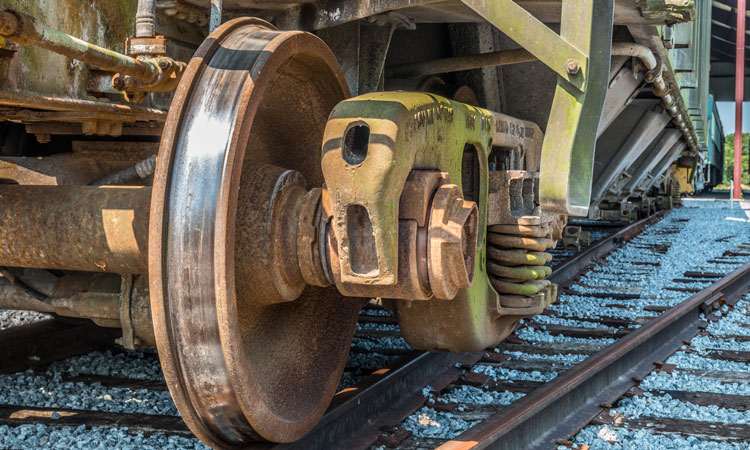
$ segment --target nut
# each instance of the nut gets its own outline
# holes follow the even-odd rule
[[[15,34],[18,30],[19,25],[17,17],[13,13],[6,11],[2,11],[0,14],[0,35],[11,36]]]
[[[580,70],[580,65],[577,59],[572,58],[567,60],[565,68],[568,73],[568,74],[573,75],[577,74]]]
[[[457,294],[459,289],[470,287],[473,281],[477,247],[478,213],[476,203],[463,200],[461,190],[457,185],[447,184],[439,187],[434,195],[429,220],[427,252],[428,274],[431,290],[437,299],[453,299]]]

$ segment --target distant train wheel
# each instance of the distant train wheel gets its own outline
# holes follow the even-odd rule
[[[316,36],[301,32],[281,32],[259,19],[241,18],[226,23],[211,34],[192,58],[173,100],[161,142],[152,198],[149,262],[150,286],[156,339],[164,375],[178,410],[195,435],[214,448],[238,448],[254,441],[292,442],[307,433],[317,422],[333,396],[343,370],[361,302],[341,297],[334,289],[307,287],[297,300],[262,307],[247,290],[238,288],[244,280],[238,277],[263,263],[248,257],[242,250],[255,242],[243,226],[253,214],[246,201],[255,193],[247,188],[262,164],[296,170],[313,186],[321,186],[320,155],[323,130],[331,108],[349,95],[342,72],[330,50]]]

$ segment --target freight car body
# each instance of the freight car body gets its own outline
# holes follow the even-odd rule
[[[629,219],[634,212],[670,207],[675,188],[669,166],[702,167],[707,147],[707,36],[711,3],[667,0],[612,0],[514,1],[510,0],[254,1],[93,1],[85,8],[70,0],[57,0],[47,9],[12,0],[2,0],[0,14],[0,100],[4,142],[0,162],[0,264],[2,271],[0,307],[43,311],[91,319],[103,326],[123,328],[123,346],[156,345],[174,402],[193,432],[214,448],[232,448],[256,441],[291,442],[308,432],[325,410],[338,383],[363,299],[382,298],[396,313],[404,336],[413,347],[426,350],[475,351],[502,341],[522,317],[540,313],[557,295],[546,263],[569,215]]]
[[[723,182],[724,170],[725,142],[725,137],[723,127],[718,112],[717,106],[713,96],[709,96],[709,119],[708,124],[709,130],[708,141],[707,158],[703,176],[705,189],[710,190]]]

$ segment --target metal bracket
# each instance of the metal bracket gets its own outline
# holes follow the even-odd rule
[[[542,208],[545,212],[585,216],[588,212],[591,190],[596,133],[606,94],[610,63],[614,5],[614,0],[562,0],[561,31],[557,34],[512,0],[461,0],[468,6],[556,72],[559,76],[542,148],[541,179],[540,189]]]
[[[461,0],[469,7],[527,50],[533,55],[580,91],[584,90],[585,75],[589,57],[576,46],[581,44],[575,40],[569,41],[565,35],[556,33],[520,6],[513,0]],[[563,0],[563,22],[566,5],[570,8],[570,3],[590,3],[592,0]],[[577,10],[584,5],[577,6]]]
[[[119,310],[120,322],[122,330],[122,337],[118,341],[124,348],[132,350],[135,349],[135,338],[133,330],[131,315],[131,300],[133,284],[133,274],[123,274],[121,277],[120,306]]]
[[[394,285],[398,283],[398,202],[405,182],[412,169],[436,170],[450,174],[451,182],[462,186],[462,164],[472,164],[462,160],[466,146],[473,147],[477,151],[467,151],[467,158],[473,157],[481,168],[474,181],[477,198],[466,198],[479,204],[480,230],[486,228],[487,163],[494,126],[492,114],[488,111],[458,103],[427,93],[398,92],[394,93],[370,93],[341,102],[332,111],[325,130],[321,165],[328,191],[333,194],[322,202],[333,222],[341,264],[341,279],[343,283],[374,285]],[[463,178],[471,180],[468,173]]]

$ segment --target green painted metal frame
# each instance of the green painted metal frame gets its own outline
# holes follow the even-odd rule
[[[486,229],[488,186],[488,158],[490,153],[494,119],[491,112],[443,98],[433,94],[414,92],[380,92],[366,94],[340,102],[331,113],[325,130],[321,165],[328,190],[336,194],[330,200],[340,261],[342,282],[375,285],[393,285],[398,283],[398,228],[399,216],[398,201],[409,172],[413,169],[438,170],[449,174],[451,183],[462,186],[461,172],[463,151],[466,145],[473,145],[478,151],[480,192],[477,202],[480,220],[477,265],[481,259]],[[349,258],[351,251],[348,225],[352,219],[348,218],[348,208],[351,204],[365,207],[370,219],[376,248],[377,269],[367,274],[356,273],[351,266]],[[369,131],[366,160],[356,165],[349,164],[342,156],[346,133],[352,126],[365,125]],[[485,268],[478,266],[475,273],[481,274]]]
[[[405,181],[412,170],[436,170],[449,174],[451,184],[464,186],[464,156],[466,152],[476,155],[475,191],[478,210],[478,235],[473,284],[468,288],[461,289],[453,300],[395,301],[398,320],[405,338],[413,348],[435,351],[475,352],[496,344],[507,336],[520,318],[541,313],[543,307],[503,307],[488,277],[486,259],[489,198],[489,158],[495,127],[494,115],[489,111],[424,92],[377,92],[361,95],[341,102],[331,111],[324,135],[321,165],[329,195],[323,204],[330,215],[340,258],[341,282],[365,285],[392,285],[399,282],[398,261],[399,201]],[[348,225],[353,220],[348,213],[350,205],[363,206],[369,216],[376,249],[377,269],[365,274],[357,273],[351,268],[351,241]],[[344,157],[346,136],[351,127],[363,125],[369,128],[366,158],[361,162],[352,165]]]
[[[540,192],[543,211],[547,212],[583,216],[587,215],[590,200],[596,133],[606,94],[609,74],[614,10],[614,0],[562,0],[560,35],[553,31],[512,0],[461,0],[468,6],[555,71],[559,76],[543,144],[540,180]],[[579,70],[569,70],[572,62]]]

